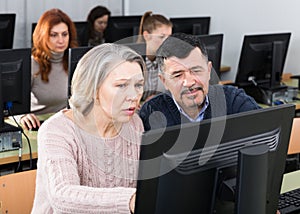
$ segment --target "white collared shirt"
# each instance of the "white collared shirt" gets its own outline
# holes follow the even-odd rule
[[[187,115],[184,111],[179,105],[176,101],[172,95],[173,100],[177,107],[180,113],[184,115],[186,117],[192,122],[198,122],[202,121],[204,117],[204,113],[207,108],[209,104],[208,96],[207,95],[205,96],[204,105],[200,111],[197,117],[194,119]]]

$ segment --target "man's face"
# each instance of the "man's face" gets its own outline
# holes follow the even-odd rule
[[[181,59],[176,57],[172,57],[165,59],[163,72],[160,77],[165,86],[171,93],[176,101],[181,107],[189,116],[193,117],[198,114],[201,108],[202,108],[202,104],[208,92],[209,82],[211,69],[212,65],[202,54],[200,49],[197,47],[195,47],[186,58]]]

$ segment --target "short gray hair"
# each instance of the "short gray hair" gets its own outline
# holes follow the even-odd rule
[[[86,115],[90,112],[92,108],[94,103],[94,99],[97,94],[98,90],[111,71],[121,63],[126,61],[133,62],[137,62],[141,67],[144,76],[145,78],[146,73],[146,69],[144,61],[142,57],[133,50],[123,45],[114,44],[108,43],[97,46],[88,51],[79,61],[73,75],[71,89],[72,93],[71,97],[69,101],[70,105],[74,112],[74,116],[78,118]]]

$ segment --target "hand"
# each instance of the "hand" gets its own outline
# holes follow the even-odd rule
[[[36,128],[40,126],[40,122],[38,118],[37,119],[36,115],[32,114],[28,114],[24,115],[21,119],[20,122],[22,126],[25,130],[29,130],[33,128]]]
[[[137,193],[134,193],[131,198],[130,200],[129,207],[131,213],[134,213],[135,208],[136,194]]]

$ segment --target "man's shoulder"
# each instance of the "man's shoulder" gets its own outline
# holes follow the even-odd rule
[[[144,105],[146,104],[149,105],[154,105],[163,103],[170,102],[171,99],[172,101],[172,96],[171,98],[170,94],[166,93],[160,93],[154,96],[150,99],[145,102]]]
[[[140,110],[140,112],[159,111],[163,111],[167,108],[169,108],[175,104],[170,94],[166,93],[161,93],[157,95],[148,100],[144,103],[143,104]]]
[[[239,88],[235,87],[237,86],[228,85],[224,85],[214,84],[216,85],[211,85],[209,90],[212,91],[223,91],[226,97],[227,96],[234,96],[234,95],[242,93],[245,94],[245,91],[243,89]]]

